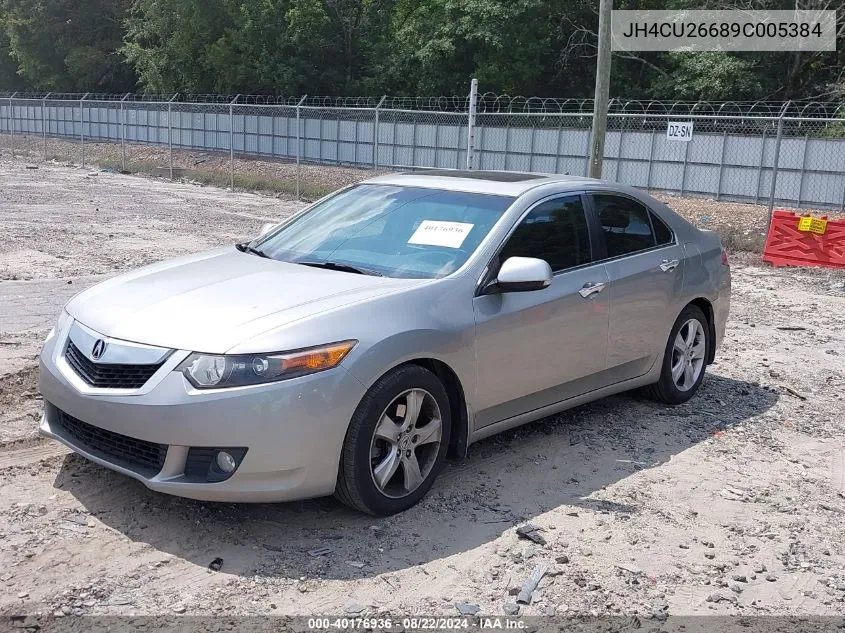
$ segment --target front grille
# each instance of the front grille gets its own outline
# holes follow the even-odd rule
[[[96,363],[89,360],[70,340],[66,349],[65,358],[68,363],[84,382],[90,386],[100,388],[127,389],[137,389],[143,386],[156,371],[162,366],[163,362],[152,365],[136,365]]]
[[[58,425],[69,439],[86,451],[96,456],[149,477],[153,476],[160,472],[163,466],[167,451],[167,445],[140,440],[93,426],[79,420],[60,410],[56,409]]]

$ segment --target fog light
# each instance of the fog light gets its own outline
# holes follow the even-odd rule
[[[225,451],[221,451],[217,453],[216,460],[216,465],[223,473],[228,474],[232,473],[235,469],[237,465],[234,457],[229,453]]]

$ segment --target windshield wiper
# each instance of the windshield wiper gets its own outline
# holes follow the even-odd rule
[[[380,272],[372,269],[360,267],[334,262],[327,261],[321,262],[301,261],[296,263],[301,265],[338,271],[345,272],[383,277],[384,275]]]
[[[251,253],[260,257],[265,258],[272,259],[269,255],[260,249],[256,248],[252,246],[248,243],[240,243],[235,244],[235,248],[241,252],[246,252]]]

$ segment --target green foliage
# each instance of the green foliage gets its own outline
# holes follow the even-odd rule
[[[8,43],[8,49],[18,74],[28,87],[38,90],[61,91],[121,91],[134,89],[134,74],[118,52],[124,33],[122,21],[131,0],[0,0],[0,26]],[[0,52],[4,48],[0,40]]]
[[[470,77],[478,78],[482,91],[530,96],[590,97],[593,89],[599,0],[0,0],[0,90],[121,92],[139,89],[152,93],[300,94],[359,95],[436,95],[467,94]],[[841,89],[845,47],[840,43],[839,52],[749,53],[615,53],[610,93],[624,98],[732,100],[805,98]],[[730,0],[614,0],[615,9],[732,8]],[[795,0],[756,0],[755,8],[790,9]],[[845,0],[806,0],[807,8],[845,6]]]
[[[159,0],[135,0],[126,21],[125,45],[121,50],[130,64],[138,73],[141,85],[150,93],[168,93],[182,91],[190,93],[212,93],[221,87],[216,74],[217,70],[211,62],[211,51],[219,39],[234,26],[234,20],[226,0],[170,0],[166,2]]]
[[[540,92],[543,76],[553,64],[556,55],[554,5],[544,0],[432,0],[428,2],[416,2],[412,0],[398,5],[393,25],[396,44],[392,66],[397,80],[404,80],[404,89],[421,94],[465,93],[470,77],[477,77],[484,90],[516,94]]]
[[[715,52],[687,53],[667,53],[665,64],[669,74],[656,79],[653,85],[655,92],[672,94],[674,98],[684,100],[748,100],[758,98],[763,88],[757,75],[758,63],[754,60],[745,59],[725,53]]]
[[[23,78],[18,75],[18,65],[16,61],[12,56],[9,39],[4,30],[0,27],[0,89],[12,91],[20,90],[25,88],[26,84]]]
[[[390,15],[388,0],[175,0],[165,3],[155,0],[136,0],[127,21],[126,43],[122,50],[141,78],[141,83],[151,92],[196,92],[298,94],[304,92],[331,94],[347,94],[365,91],[376,84],[373,72],[382,56],[387,55],[386,41]]]

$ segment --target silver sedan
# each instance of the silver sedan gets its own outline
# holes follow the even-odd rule
[[[508,173],[444,171],[378,177],[334,193],[249,242],[159,263],[110,279],[77,295],[68,303],[41,353],[40,388],[46,405],[39,430],[91,460],[139,480],[153,490],[202,500],[281,501],[332,494],[360,511],[383,516],[409,508],[428,492],[448,453],[461,456],[470,444],[493,434],[607,395],[638,388],[667,405],[685,402],[695,394],[723,336],[730,302],[730,269],[717,235],[695,228],[663,204],[636,189],[577,177]]]

